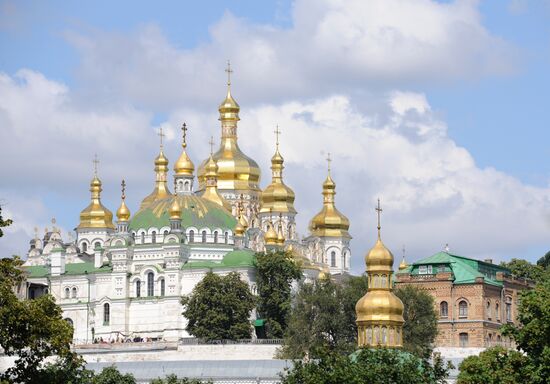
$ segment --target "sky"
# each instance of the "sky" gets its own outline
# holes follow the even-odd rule
[[[0,240],[0,255],[25,254],[36,226],[41,234],[54,217],[65,235],[77,226],[79,212],[88,205],[93,154],[98,154],[104,204],[115,212],[120,200],[120,179],[126,179],[129,208],[133,211],[154,186],[153,160],[158,153],[158,128],[167,132],[165,151],[172,165],[182,148],[179,128],[184,120],[188,126],[188,151],[197,166],[208,154],[209,136],[220,137],[217,107],[225,96],[226,62],[232,60],[232,93],[242,107],[238,135],[241,149],[262,166],[262,188],[270,182],[269,162],[274,150],[274,127],[279,124],[286,183],[295,190],[299,233],[307,236],[307,223],[322,206],[321,185],[326,175],[326,155],[331,152],[337,206],[351,221],[352,272],[359,273],[364,269],[364,257],[376,239],[376,199],[382,200],[382,237],[399,262],[404,248],[408,262],[432,255],[448,245],[452,253],[496,262],[516,257],[535,261],[550,249],[550,137],[548,105],[550,98],[550,1],[508,0],[478,1],[385,0],[205,1],[198,2],[94,1],[0,1],[0,142],[2,154],[0,194],[3,216],[15,220]]]

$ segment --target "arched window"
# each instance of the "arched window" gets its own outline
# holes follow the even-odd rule
[[[162,279],[160,279],[160,296],[165,296],[165,281],[162,277]]]
[[[191,182],[187,181],[184,184],[184,188],[185,186],[184,190],[186,191],[190,191],[190,183]]]
[[[495,305],[496,318],[499,323],[500,321],[500,311],[499,304],[498,301]]]
[[[224,236],[224,240],[225,244],[228,244],[228,232],[225,232]]]
[[[195,231],[191,230],[189,232],[189,241],[190,243],[194,242],[194,232]]]
[[[387,288],[387,275],[383,274],[382,276],[381,274],[380,281],[380,288]]]
[[[492,316],[491,309],[491,305],[490,301],[487,301],[486,306],[487,316],[488,320],[491,320]]]
[[[82,251],[83,253],[87,253],[87,247],[89,245],[85,242],[83,242],[82,245]]]
[[[103,312],[104,310],[103,317],[103,325],[109,325],[110,319],[110,305],[107,303],[105,303],[103,307]]]
[[[468,333],[460,333],[459,336],[459,343],[460,347],[468,347]]]
[[[152,235],[152,243],[156,243],[156,233],[154,230],[151,235]]]
[[[336,267],[336,253],[337,252],[333,251],[331,253],[331,267]]]
[[[78,288],[74,287],[72,289],[72,293],[71,297],[73,298],[76,298],[77,296],[77,289]]]
[[[511,322],[512,320],[512,301],[511,297],[506,297],[505,309],[506,313],[506,321]]]
[[[202,242],[205,243],[206,243],[206,231],[202,231]]]
[[[143,231],[141,234],[141,244],[145,244],[145,234]]]
[[[218,231],[214,232],[214,243],[218,243],[218,232],[216,232]]]
[[[287,228],[288,234],[288,238],[291,239],[293,238],[292,228],[292,224],[289,224]]]
[[[136,282],[136,297],[140,297],[141,295],[141,282],[142,281],[138,280]]]
[[[153,296],[154,294],[154,276],[153,272],[149,272],[147,275],[147,296]]]
[[[462,318],[468,317],[468,305],[466,301],[463,300],[459,302],[459,317]]]
[[[100,248],[101,247],[101,243],[99,242],[95,242],[94,249]]]
[[[70,290],[67,286],[67,288],[65,288],[65,297],[67,300],[70,296]]]
[[[135,243],[135,234],[136,236],[135,232],[132,232],[132,238]]]
[[[378,288],[379,286],[379,275],[374,275],[374,279],[373,288]]]
[[[441,318],[445,318],[448,317],[448,304],[446,301],[442,301],[440,304],[440,316]]]
[[[164,238],[169,234],[169,231],[167,230],[165,230],[163,234]]]

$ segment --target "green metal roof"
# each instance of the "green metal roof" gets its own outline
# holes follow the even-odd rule
[[[236,250],[230,252],[226,254],[221,262],[209,261],[191,261],[185,264],[181,269],[205,269],[226,268],[249,267],[254,267],[255,253],[250,250]]]
[[[474,283],[476,278],[483,277],[486,283],[498,286],[502,286],[502,282],[496,280],[496,272],[502,272],[509,275],[509,270],[498,265],[488,263],[478,260],[452,254],[443,251],[416,262],[400,273],[410,273],[414,275],[420,275],[419,271],[419,267],[425,265],[432,265],[436,268],[443,266],[446,272],[452,272],[454,279],[454,284],[461,284]]]
[[[86,273],[90,274],[111,272],[113,267],[106,265],[99,268],[95,268],[93,262],[84,262],[82,263],[72,263],[66,264],[65,269],[65,275],[82,275]],[[29,278],[38,278],[45,277],[50,275],[48,267],[41,265],[37,266],[32,266],[24,267],[29,274]]]
[[[193,195],[179,195],[177,198],[182,211],[181,215],[182,227],[186,227],[193,226],[197,228],[205,228],[213,229],[217,228],[233,230],[237,222],[229,211],[215,203],[201,197]],[[170,225],[168,211],[174,197],[169,197],[154,202],[149,206],[137,212],[131,219],[129,225],[129,230],[147,229],[153,227],[159,228]]]

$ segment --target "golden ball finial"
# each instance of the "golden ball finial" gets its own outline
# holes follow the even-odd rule
[[[177,220],[181,218],[181,211],[182,213],[181,207],[178,201],[178,197],[174,196],[171,204],[169,208],[169,213],[171,221],[172,220]]]
[[[130,211],[126,205],[125,202],[125,187],[126,185],[125,180],[122,180],[121,186],[122,188],[121,199],[121,203],[116,213],[116,215],[119,221],[128,221],[130,217]]]

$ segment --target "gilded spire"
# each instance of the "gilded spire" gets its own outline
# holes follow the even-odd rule
[[[375,245],[368,253],[365,259],[368,278],[368,292],[356,303],[356,309],[358,332],[358,346],[370,346],[399,347],[403,345],[402,335],[404,303],[392,292],[393,254],[386,248],[381,239],[380,230],[380,216],[382,211],[379,200],[375,209],[378,217],[378,238]]]
[[[126,184],[124,178],[121,183],[121,203],[116,213],[117,217],[119,221],[128,221],[130,217],[130,211],[126,205],[125,202],[125,190]]]
[[[238,114],[240,110],[238,103],[234,99],[231,94],[231,74],[233,73],[230,62],[228,59],[227,64],[227,68],[224,70],[227,74],[227,93],[226,97],[219,107],[220,118],[219,119],[222,123],[227,122],[231,122],[231,126],[236,127],[236,122],[240,119]],[[223,124],[222,127],[222,137],[225,133],[229,136],[236,136],[236,131],[228,130],[223,130]]]
[[[202,197],[211,201],[225,208],[231,212],[231,207],[229,203],[219,194],[217,187],[218,167],[212,156],[212,150],[211,148],[211,153],[205,168],[205,172],[206,186],[202,195]],[[210,143],[212,149],[213,144],[213,137],[211,137]]]
[[[193,176],[195,168],[193,163],[188,155],[186,151],[187,144],[186,139],[186,134],[188,129],[185,121],[182,126],[182,152],[180,156],[174,165],[175,176],[185,175],[186,176]]]
[[[102,190],[102,184],[98,176],[98,167],[99,161],[96,154],[93,161],[94,165],[94,176],[91,181],[90,186],[91,198],[91,202],[80,214],[80,222],[77,228],[103,228],[114,229],[114,226],[112,222],[113,214],[100,202],[100,197]]]
[[[169,212],[170,220],[177,220],[181,219],[181,211],[182,213],[181,207],[178,201],[178,197],[176,192],[176,180],[174,180],[174,193],[172,201],[169,208]]]
[[[248,227],[248,223],[244,215],[243,214],[243,210],[244,210],[242,201],[243,197],[242,193],[241,195],[241,199],[238,203],[238,220],[235,229],[235,235],[239,236],[243,236],[246,231]]]
[[[408,266],[405,259],[405,245],[403,245],[402,251],[403,255],[402,256],[402,260],[399,266],[399,270],[402,270],[407,268]]]
[[[278,236],[276,231],[275,231],[271,215],[271,213],[270,212],[270,217],[268,225],[268,229],[265,233],[264,236],[264,240],[266,245],[277,245]]]
[[[160,126],[158,134],[160,138],[160,149],[159,154],[156,158],[154,163],[155,165],[156,180],[155,187],[152,193],[142,200],[140,207],[142,209],[148,206],[155,201],[165,198],[170,196],[171,194],[167,186],[167,176],[169,160],[165,156],[163,152],[163,137],[165,136]]]
[[[277,235],[277,244],[280,246],[284,246],[285,240],[285,238],[283,233],[282,222],[282,213],[279,214],[279,219]]]

